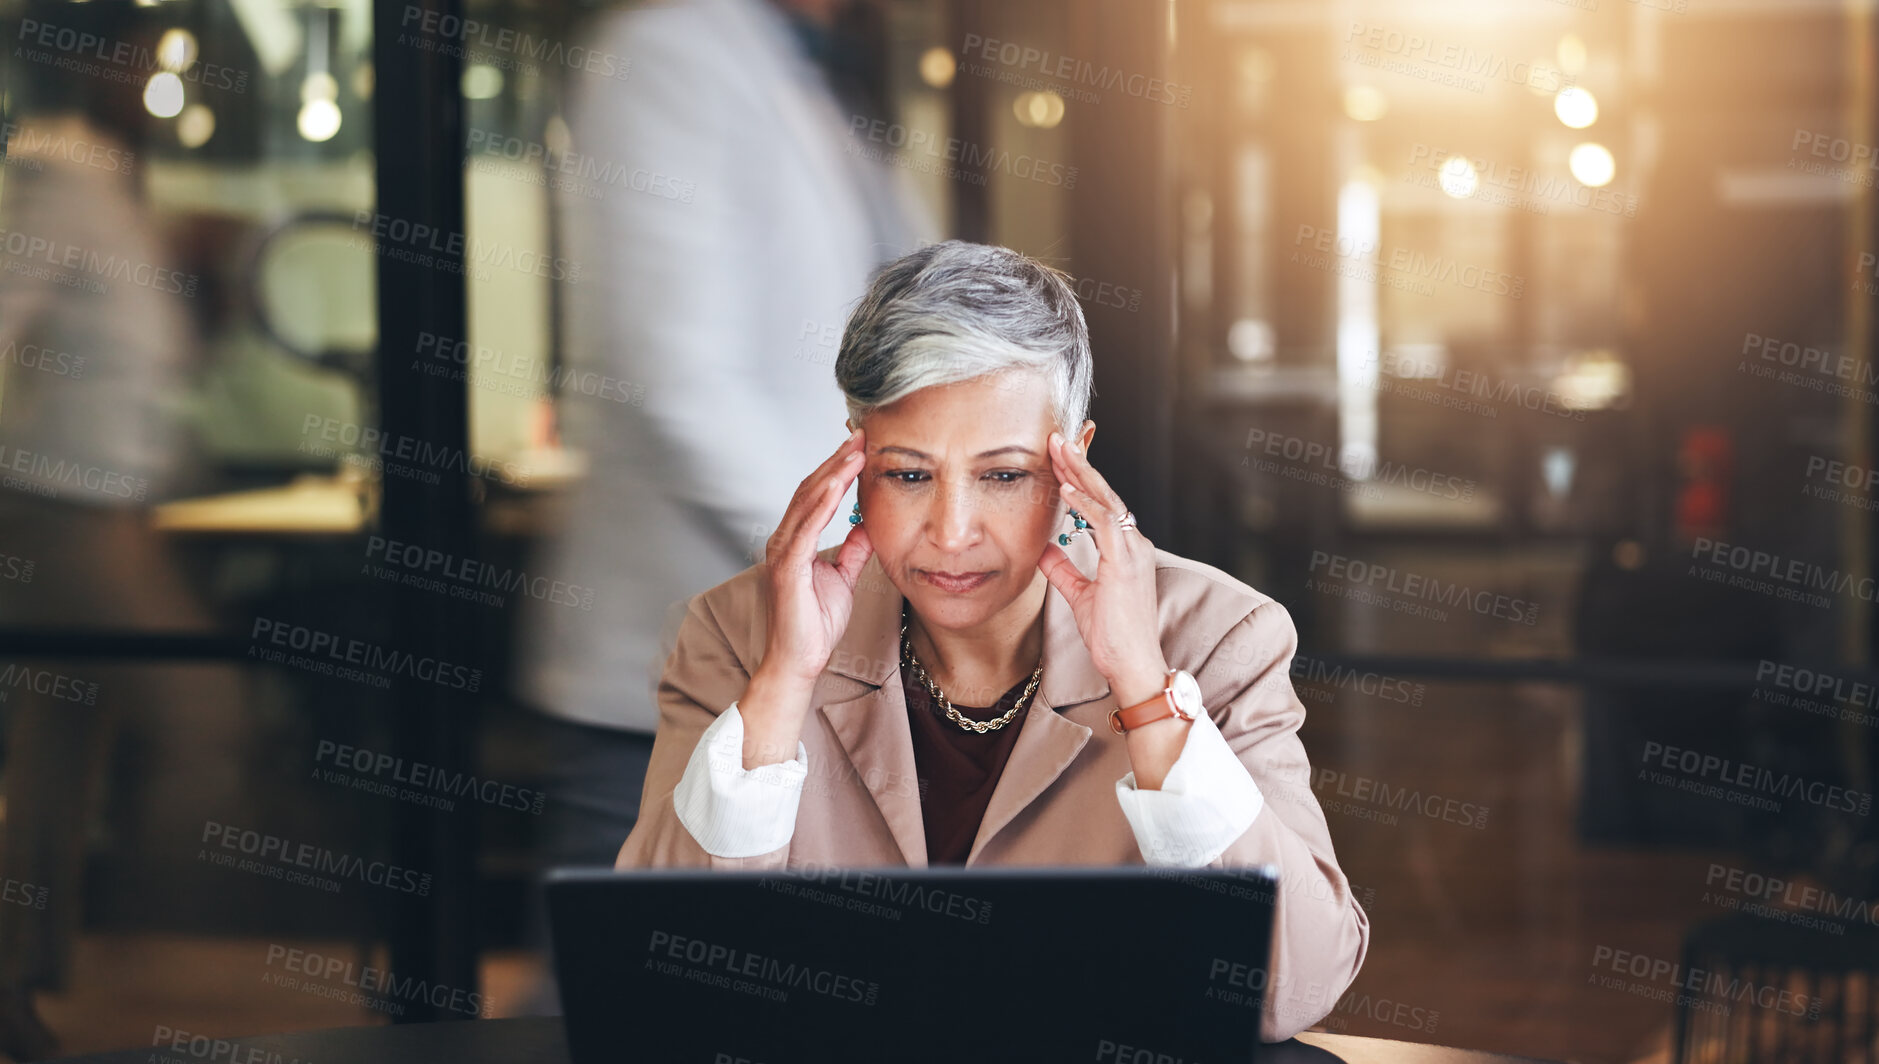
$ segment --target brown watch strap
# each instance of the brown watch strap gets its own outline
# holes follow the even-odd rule
[[[1177,710],[1170,692],[1165,688],[1149,699],[1132,706],[1113,710],[1110,716],[1110,723],[1113,731],[1122,734],[1169,717],[1180,717],[1191,720]]]

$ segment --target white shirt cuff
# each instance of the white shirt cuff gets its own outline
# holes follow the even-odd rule
[[[1129,822],[1147,865],[1173,867],[1204,867],[1219,857],[1252,823],[1265,804],[1262,792],[1210,717],[1203,710],[1190,727],[1182,750],[1158,790],[1138,790],[1133,770],[1117,781],[1116,792],[1123,814]]]
[[[735,701],[703,733],[674,792],[674,810],[681,823],[708,854],[728,858],[752,857],[774,851],[788,843],[792,835],[806,773],[807,747],[799,740],[796,759],[746,770],[742,767],[744,727]]]

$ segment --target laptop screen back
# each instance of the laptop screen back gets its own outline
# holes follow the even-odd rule
[[[947,867],[734,873],[682,870],[555,872],[548,887],[558,974],[573,1064],[827,1064],[882,1060],[1090,1062],[1097,1064],[1198,1064],[1250,1060],[1257,1046],[1276,883],[1265,871],[1125,868],[989,869]]]

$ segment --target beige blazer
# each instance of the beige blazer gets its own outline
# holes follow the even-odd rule
[[[902,597],[872,557],[859,578],[851,621],[818,682],[802,735],[809,766],[791,841],[771,854],[721,859],[703,851],[674,813],[673,793],[703,732],[744,690],[765,646],[766,588],[757,565],[693,598],[657,688],[661,714],[638,821],[617,857],[619,868],[682,866],[742,869],[927,865],[918,776],[899,673],[898,632]],[[1195,675],[1211,717],[1261,789],[1266,803],[1251,824],[1212,867],[1277,865],[1281,880],[1263,1036],[1278,1041],[1321,1020],[1353,979],[1367,951],[1368,922],[1337,863],[1324,815],[1309,787],[1310,768],[1297,732],[1306,712],[1289,682],[1297,632],[1282,605],[1214,567],[1156,550],[1161,644],[1167,663]],[[1132,769],[1124,740],[1107,725],[1115,700],[1084,646],[1066,600],[1051,586],[1044,605],[1043,677],[969,854],[967,865],[1142,865],[1145,860],[1114,793],[1117,781]],[[1095,572],[1096,555],[1089,537],[1079,537],[1067,551],[1086,576]]]

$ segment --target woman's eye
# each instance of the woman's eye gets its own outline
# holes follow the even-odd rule
[[[923,470],[887,470],[880,474],[883,479],[904,484],[915,484],[924,483],[932,479],[930,474]],[[1017,470],[998,470],[983,474],[982,479],[1001,485],[1014,484],[1030,476],[1029,471]]]

